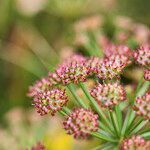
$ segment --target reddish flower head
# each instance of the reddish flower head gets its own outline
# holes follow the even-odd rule
[[[86,62],[86,66],[90,75],[94,74],[92,73],[97,73],[97,67],[101,60],[99,57],[90,57]]]
[[[56,73],[53,73],[49,74],[50,80],[51,82],[58,83],[62,83],[62,84],[66,85],[73,82],[74,83],[83,82],[85,81],[88,74],[88,71],[85,64],[86,62],[86,58],[81,55],[74,55],[70,57],[63,62],[61,63],[63,64],[58,65],[58,67],[55,72]]]
[[[144,79],[148,81],[150,81],[150,69],[149,71],[148,69],[144,71]]]
[[[133,136],[129,139],[124,140],[121,146],[121,150],[149,150],[150,146],[150,141],[145,141],[142,137],[138,136]]]
[[[42,78],[41,80],[36,81],[34,85],[29,87],[29,91],[27,95],[30,97],[32,97],[36,96],[39,92],[41,92],[47,89],[51,89],[49,88],[53,85],[52,84],[49,79],[48,77],[44,77],[46,78]]]
[[[55,79],[54,77],[53,79],[53,80],[58,81],[63,84],[65,85],[74,82],[72,83],[77,83],[86,81],[86,79],[88,75],[88,71],[85,65],[85,64],[84,60],[83,62],[72,61],[72,62],[65,65],[60,66],[55,72],[53,76],[53,78],[55,75]]]
[[[95,98],[95,99],[97,102],[101,107],[106,107],[104,108],[109,107],[111,110],[113,106],[118,104],[120,102],[124,100],[125,100],[126,96],[125,91],[123,87],[117,83],[110,84],[110,83],[108,84],[99,84],[94,87],[91,91],[91,93],[90,91],[92,97]]]
[[[132,56],[132,52],[130,48],[124,45],[116,45],[110,44],[105,50],[104,48],[104,52],[107,57],[110,57],[112,55],[123,55],[128,57]]]
[[[134,107],[133,107],[136,112],[136,114],[142,116],[146,119],[150,120],[150,92],[147,92],[146,94],[140,97],[137,97],[136,99],[136,103],[135,101]]]
[[[42,92],[38,93],[38,95],[34,97],[33,104],[37,110],[37,111],[41,116],[46,114],[51,113],[51,115],[54,115],[59,109],[60,111],[65,104],[66,106],[66,104],[68,100],[68,98],[65,92],[65,90],[57,89],[54,89],[50,90],[46,90]]]
[[[126,66],[130,63],[129,59],[125,56],[121,55],[113,55],[109,57],[102,59],[104,60],[100,62],[97,67],[98,77],[104,79],[111,79],[115,77],[119,77],[119,75]]]
[[[67,119],[67,120],[63,122],[64,126],[64,128],[67,132],[69,134],[73,134],[74,136],[74,138],[84,138],[82,139],[89,137],[90,133],[90,132],[94,132],[98,130],[98,115],[93,113],[93,112],[87,109],[79,108],[80,109],[75,109],[75,111],[70,114],[70,115]]]
[[[35,146],[30,149],[33,150],[46,150],[45,146],[41,143],[39,141]]]
[[[150,46],[148,45],[144,46],[142,48],[142,46],[134,53],[134,57],[137,63],[143,66],[148,66],[149,68],[150,64]]]

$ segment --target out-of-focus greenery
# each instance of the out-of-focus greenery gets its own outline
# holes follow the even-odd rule
[[[27,91],[30,84],[40,77],[47,74],[47,68],[51,71],[59,61],[61,53],[60,49],[72,41],[73,33],[73,29],[72,27],[74,22],[85,16],[97,14],[101,14],[105,17],[106,21],[105,28],[106,32],[111,35],[114,31],[112,24],[113,16],[123,14],[131,16],[137,20],[150,25],[150,0],[93,0],[27,0],[0,0],[0,120],[2,120],[0,126],[5,124],[4,114],[14,107],[18,106],[26,109],[31,107],[31,101],[26,96]]]

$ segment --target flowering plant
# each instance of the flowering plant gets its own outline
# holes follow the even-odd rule
[[[103,142],[95,149],[117,149],[126,150],[139,149],[147,150],[150,148],[150,144],[149,140],[150,136],[149,122],[150,118],[150,92],[149,83],[150,50],[150,46],[144,46],[134,51],[126,46],[114,46],[109,47],[103,57],[96,56],[86,57],[76,54],[65,60],[59,65],[53,73],[49,72],[48,76],[41,79],[29,88],[28,96],[33,97],[33,105],[41,116],[43,115],[50,114],[53,116],[58,113],[65,117],[62,124],[67,133],[74,136],[75,139],[87,139],[90,137],[95,137],[101,140]],[[134,61],[145,68],[144,75],[136,87],[132,92],[127,92],[125,84],[122,81],[122,77],[127,67],[135,66]],[[94,86],[90,87],[88,85],[89,80],[94,81]],[[81,96],[76,90],[81,89],[85,96]],[[68,104],[73,103],[73,107]],[[72,94],[73,99],[69,96]],[[106,55],[111,53],[113,55]]]

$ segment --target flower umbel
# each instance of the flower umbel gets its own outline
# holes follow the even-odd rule
[[[124,45],[119,45],[109,44],[111,45],[107,46],[108,47],[104,49],[104,52],[107,57],[110,57],[112,55],[123,55],[129,57],[132,55],[132,52],[130,48]]]
[[[79,61],[72,61],[72,62],[65,65],[60,66],[51,77],[52,78],[53,76],[53,80],[58,81],[64,85],[66,85],[70,83],[73,83],[77,84],[77,83],[86,81],[86,78],[88,74],[88,71],[85,65],[85,61],[77,62]]]
[[[90,132],[94,132],[98,130],[98,115],[93,113],[92,111],[87,109],[79,108],[80,109],[75,109],[69,116],[66,121],[63,122],[64,125],[64,129],[67,130],[68,135],[69,134],[73,134],[75,138],[84,138],[82,139],[89,137],[90,133]]]
[[[149,71],[148,69],[144,71],[144,79],[148,81],[150,81],[150,69]]]
[[[45,146],[41,143],[39,141],[35,146],[30,149],[33,150],[46,150]]]
[[[38,94],[38,93],[50,88],[52,85],[52,83],[50,81],[48,77],[43,77],[45,78],[41,78],[41,80],[36,81],[34,85],[29,87],[29,91],[27,95],[30,97],[33,97]]]
[[[99,84],[94,87],[91,91],[91,95],[97,102],[101,107],[109,108],[112,109],[112,107],[116,105],[120,102],[124,100],[125,100],[126,96],[125,90],[124,90],[123,86],[122,86],[117,83],[111,83],[107,84]]]
[[[54,89],[47,91],[49,90],[47,90],[43,92],[38,93],[38,95],[34,97],[33,104],[37,110],[37,111],[40,115],[44,115],[50,113],[52,114],[50,115],[54,115],[57,111],[62,109],[63,106],[67,103],[68,99],[67,94],[66,96],[65,90],[61,90],[61,89],[56,88]]]
[[[139,136],[133,136],[129,139],[127,139],[122,143],[121,148],[121,150],[149,150],[150,146],[150,141],[145,141],[144,138],[143,138]]]
[[[130,63],[129,59],[125,56],[121,55],[113,55],[109,57],[102,59],[104,60],[99,62],[101,63],[99,63],[97,68],[98,76],[99,78],[106,79],[111,79],[115,77],[119,77],[119,75],[126,66]]]
[[[134,57],[137,63],[143,66],[148,66],[149,68],[150,64],[150,46],[148,45],[144,46],[142,46],[134,53]]]
[[[137,96],[136,101],[133,107],[136,112],[136,114],[142,116],[146,119],[150,120],[150,91],[148,92],[144,95],[140,97],[138,97]]]
[[[88,70],[88,72],[91,76],[93,73],[97,73],[97,67],[101,60],[99,57],[93,57],[95,56],[91,57],[86,61],[86,66]]]

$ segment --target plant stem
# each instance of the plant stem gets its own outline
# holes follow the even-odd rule
[[[121,132],[121,136],[123,137],[126,131],[127,125],[128,125],[128,121],[130,116],[130,114],[132,110],[129,108],[128,109],[124,122]]]
[[[81,83],[79,84],[86,96],[93,106],[96,111],[102,119],[102,120],[106,121],[105,122],[108,126],[111,131],[114,132],[113,128],[109,121],[106,117],[102,110],[100,109],[96,101],[93,99],[89,93],[89,92],[84,84],[84,83],[79,82]]]
[[[70,84],[67,86],[70,91],[76,100],[78,104],[84,108],[87,108],[86,104],[85,104],[81,98],[77,95],[74,87],[72,84]]]
[[[150,82],[149,81],[145,81],[143,85],[139,90],[136,95],[136,96],[140,96],[144,94],[146,92],[150,85]]]
[[[115,112],[110,112],[111,119],[113,123],[114,128],[118,136],[119,136],[119,128],[116,115]]]
[[[142,121],[138,126],[131,131],[130,135],[137,133],[139,130],[140,132],[140,128],[141,130],[148,122],[148,120],[144,121]]]
[[[66,114],[70,114],[70,112],[71,112],[69,108],[65,107],[62,108],[62,109]]]
[[[128,133],[128,129],[129,131],[135,119],[135,112],[132,110],[130,114],[130,116],[128,122],[127,129],[126,129]]]
[[[150,140],[150,131],[148,132],[146,132],[142,134],[139,135],[144,138],[149,138]]]
[[[90,134],[95,137],[96,137],[105,141],[112,142],[116,142],[114,143],[118,142],[118,141],[111,138],[101,133],[93,132],[90,133]]]
[[[67,116],[67,114],[62,110],[57,111],[63,116]]]

